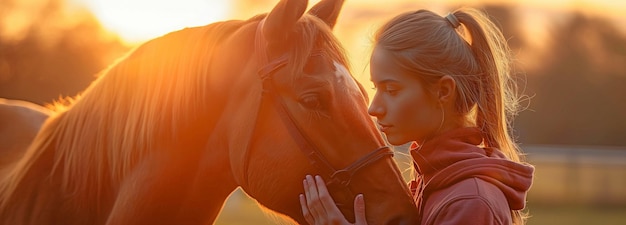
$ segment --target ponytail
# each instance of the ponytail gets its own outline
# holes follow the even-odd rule
[[[477,93],[475,113],[476,124],[483,133],[486,146],[498,148],[512,161],[519,162],[523,160],[519,148],[511,136],[510,131],[511,122],[519,107],[516,86],[511,77],[510,50],[503,35],[495,24],[483,13],[477,10],[469,8],[463,8],[452,13],[465,28],[469,36],[466,40],[470,43],[470,48],[479,67],[480,82]],[[526,215],[517,209],[512,211],[513,224],[524,224]]]
[[[511,68],[510,63],[510,51],[503,35],[493,22],[484,14],[479,11],[474,9],[464,8],[453,13],[465,27],[471,39],[470,47],[478,64],[480,69],[481,85],[479,85],[476,113],[476,122],[478,127],[483,131],[485,138],[485,144],[490,147],[494,147],[498,148],[513,161],[519,162],[521,161],[517,146],[511,137],[509,130],[510,122],[518,109],[518,99],[516,96],[515,86],[512,80],[510,72]]]

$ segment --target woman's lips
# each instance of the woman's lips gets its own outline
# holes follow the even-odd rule
[[[386,132],[388,129],[392,127],[391,125],[383,124],[379,123],[378,125],[381,132]]]

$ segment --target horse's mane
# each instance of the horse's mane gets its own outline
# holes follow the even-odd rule
[[[208,80],[208,69],[216,48],[224,38],[243,25],[244,21],[232,21],[214,23],[203,27],[188,28],[167,34],[143,44],[102,72],[98,78],[81,94],[73,98],[67,98],[55,104],[56,112],[44,125],[22,159],[0,185],[0,209],[4,208],[15,189],[35,162],[49,148],[54,149],[54,168],[50,174],[59,173],[63,178],[62,186],[72,194],[86,191],[99,193],[101,187],[97,185],[108,180],[114,184],[120,181],[133,166],[135,162],[153,149],[153,139],[162,138],[173,138],[180,127],[184,125],[198,108],[209,104],[204,86]]]
[[[209,80],[209,68],[220,42],[244,25],[262,19],[263,14],[244,21],[234,20],[215,23],[202,27],[183,29],[146,42],[102,72],[100,76],[81,94],[72,98],[66,98],[55,105],[57,111],[44,125],[24,156],[0,184],[0,214],[5,211],[19,185],[31,171],[38,160],[49,154],[54,158],[52,169],[35,173],[47,173],[51,176],[61,176],[62,190],[69,194],[87,193],[99,199],[107,184],[112,187],[119,184],[139,160],[156,148],[154,139],[161,141],[175,138],[177,132],[195,117],[199,116],[200,107],[211,107],[206,84]],[[330,29],[314,16],[306,15],[297,24],[293,45],[298,47],[289,49],[291,74],[300,74],[311,51],[317,48],[325,49],[329,57],[347,66],[347,61],[343,50]]]

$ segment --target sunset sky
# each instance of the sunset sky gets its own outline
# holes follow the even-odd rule
[[[425,8],[443,15],[461,5],[478,7],[486,3],[506,4],[512,7],[520,28],[524,30],[524,39],[528,41],[530,47],[517,53],[522,62],[529,67],[541,63],[541,57],[537,57],[550,43],[549,37],[551,26],[547,21],[558,22],[568,18],[566,13],[573,10],[597,17],[604,17],[618,24],[626,24],[626,1],[602,0],[529,0],[519,1],[473,0],[424,1],[412,0],[384,0],[385,4],[380,4],[381,0],[346,0],[336,28],[335,33],[346,49],[351,63],[353,74],[369,90],[368,56],[371,49],[371,35],[381,23],[392,16],[404,11]],[[213,22],[230,19],[246,19],[256,14],[268,12],[279,0],[181,0],[175,1],[153,0],[66,0],[70,6],[91,12],[104,27],[130,45],[135,45],[170,32],[187,27],[206,25]],[[311,6],[320,0],[311,0],[308,5]],[[616,26],[621,28],[626,35],[626,26]]]
[[[254,1],[236,0],[183,0],[175,1],[153,0],[67,0],[72,4],[85,7],[97,17],[105,27],[116,33],[129,42],[139,42],[159,36],[168,32],[191,26],[198,26],[225,19],[244,19],[250,16],[269,10],[278,0],[258,0]],[[554,10],[583,9],[595,14],[603,14],[614,19],[624,21],[626,12],[626,1],[604,0],[553,0],[549,1],[541,0],[509,1],[487,0],[459,0],[437,1],[440,3],[432,3],[432,1],[398,0],[385,0],[384,7],[380,8],[380,0],[347,0],[343,12],[348,12],[352,9],[374,7],[382,12],[399,9],[395,6],[411,4],[418,6],[428,6],[434,10],[445,8],[444,5],[462,3],[468,5],[473,5],[485,3],[496,3],[519,4],[529,7],[535,7]],[[308,5],[312,5],[320,0],[311,0]]]
[[[229,1],[225,0],[184,0],[174,1],[152,0],[70,0],[87,8],[97,17],[104,27],[111,30],[119,35],[128,42],[140,42],[157,37],[166,33],[188,27],[205,25],[212,22],[227,19],[231,10]]]

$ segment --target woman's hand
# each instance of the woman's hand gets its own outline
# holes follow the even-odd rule
[[[303,183],[305,194],[299,194],[300,202],[303,214],[308,223],[312,225],[316,225],[339,224],[344,225],[351,224],[345,218],[336,205],[329,193],[324,182],[320,176],[315,176],[315,178],[308,174],[303,181]],[[361,194],[356,196],[354,203],[355,219],[355,225],[366,225],[365,211],[365,207],[363,195]]]

